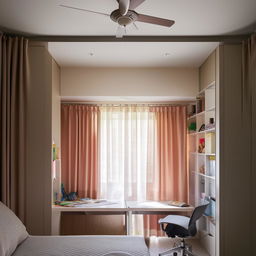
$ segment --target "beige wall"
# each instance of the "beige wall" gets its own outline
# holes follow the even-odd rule
[[[52,59],[47,50],[45,44],[29,45],[30,80],[28,100],[28,106],[27,141],[27,150],[26,199],[26,224],[28,231],[31,235],[43,235],[50,234],[51,230],[51,156],[51,145],[52,141],[51,134],[52,127],[51,122],[52,100],[51,96],[52,92],[51,83],[52,85]]]
[[[54,139],[55,143],[60,147],[60,71],[58,66],[48,52],[47,48],[47,44],[31,42],[29,48],[30,82],[27,109],[28,107],[27,140],[27,175],[26,180],[27,184],[26,199],[26,225],[28,230],[31,235],[51,235],[52,215],[51,209],[52,201],[52,140]]]
[[[216,60],[216,51],[213,51],[208,57],[205,61],[200,67],[199,72],[199,87],[200,91],[205,88],[210,84],[215,81],[216,73],[216,64],[215,66]]]
[[[198,69],[194,68],[75,68],[68,67],[64,68],[61,68],[61,95],[64,96],[166,96],[189,97],[195,97],[198,90],[199,76]]]

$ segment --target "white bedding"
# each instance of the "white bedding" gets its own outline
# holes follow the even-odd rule
[[[149,254],[143,237],[129,236],[29,236],[15,251],[12,256],[102,256],[106,255],[121,256],[148,256]]]

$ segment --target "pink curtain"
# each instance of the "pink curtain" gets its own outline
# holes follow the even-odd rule
[[[151,107],[150,110],[155,113],[156,123],[156,151],[157,149],[155,160],[155,176],[151,184],[148,184],[148,190],[147,192],[149,200],[157,200],[164,201],[175,200],[187,202],[188,196],[187,159],[187,155],[186,150],[187,146],[186,123],[186,106],[161,106],[159,107]],[[159,235],[161,234],[158,223],[158,219],[162,216],[145,216],[144,221],[145,231],[145,235]]]
[[[62,182],[64,185],[67,192],[78,192],[79,197],[84,197],[97,198],[98,184],[98,118],[99,108],[96,106],[82,105],[66,104],[62,104],[61,109],[61,127],[62,171]]]

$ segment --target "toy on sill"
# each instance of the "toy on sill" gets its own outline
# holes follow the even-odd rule
[[[200,138],[199,141],[198,149],[198,153],[204,153],[205,151],[205,138]]]

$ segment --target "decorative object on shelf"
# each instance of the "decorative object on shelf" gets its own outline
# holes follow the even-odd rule
[[[215,207],[216,203],[214,198],[213,197],[209,197],[207,196],[206,195],[205,200],[209,202],[209,204],[204,214],[207,216],[209,216],[215,218]]]
[[[215,153],[215,133],[211,132],[207,133],[206,132],[205,139],[205,152],[209,154],[211,154]]]
[[[215,156],[209,156],[209,176],[215,176]]]
[[[205,138],[200,138],[199,141],[198,149],[198,153],[204,153],[205,151]]]
[[[52,147],[52,160],[54,161],[58,159],[59,159],[59,146],[58,148],[53,140]]]
[[[202,102],[200,97],[197,97],[196,100],[196,107],[197,113],[200,113],[202,110]]]
[[[196,112],[199,113],[204,111],[205,109],[205,98],[203,97],[197,97],[196,100]]]
[[[199,173],[204,174],[205,174],[205,166],[203,164],[199,169]]]
[[[188,127],[189,132],[195,132],[196,130],[196,123],[195,122],[191,122]]]
[[[188,117],[190,117],[196,114],[196,105],[192,104],[188,105],[187,109]]]
[[[209,118],[209,122],[205,127],[206,130],[209,129],[215,128],[215,123],[214,118]]]
[[[55,143],[54,142],[53,140],[52,149],[52,157],[53,161],[57,159],[57,153],[56,155],[57,148]]]
[[[205,124],[202,124],[199,129],[198,132],[205,131]]]

